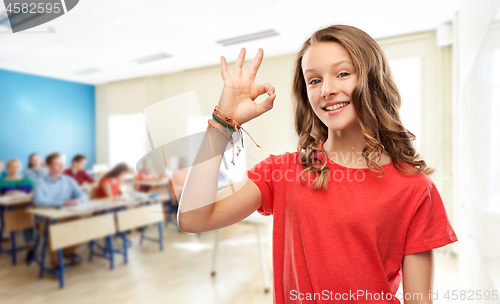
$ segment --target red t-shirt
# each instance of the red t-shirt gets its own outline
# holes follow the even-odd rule
[[[121,183],[119,178],[109,179],[111,178],[102,178],[99,183],[98,188],[98,197],[102,198],[106,197],[106,193],[105,193],[103,188],[103,184],[108,184],[111,186],[111,190],[113,195],[113,197],[115,197],[119,196]]]
[[[330,175],[328,190],[314,190],[310,187],[316,178],[315,174],[304,174],[305,184],[300,183],[299,176],[303,169],[298,152],[278,155],[272,154],[246,172],[247,177],[256,183],[262,194],[262,205],[257,211],[264,215],[273,215],[273,249],[274,303],[307,303],[339,301],[343,303],[401,303],[402,294],[396,294],[402,278],[402,256],[444,246],[458,240],[447,216],[444,205],[433,181],[423,173],[411,174],[400,173],[391,163],[382,166],[386,175],[380,178],[372,175],[368,169],[347,168],[327,159]],[[317,155],[322,161],[325,157],[317,151]]]

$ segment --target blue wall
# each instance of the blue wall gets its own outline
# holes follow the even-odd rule
[[[11,158],[19,158],[23,164],[23,168],[26,168],[29,154],[35,152],[41,155],[43,159],[52,152],[59,152],[66,155],[66,166],[70,163],[73,156],[78,153],[86,155],[88,159],[87,167],[90,168],[95,162],[95,90],[94,86],[4,70],[0,69],[0,158],[5,162]]]

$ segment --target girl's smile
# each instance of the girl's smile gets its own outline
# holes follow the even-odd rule
[[[329,115],[334,115],[341,112],[347,107],[351,104],[349,103],[351,102],[347,101],[340,102],[328,103],[328,105],[322,108],[328,116]]]

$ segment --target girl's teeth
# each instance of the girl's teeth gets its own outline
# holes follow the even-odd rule
[[[343,107],[349,104],[350,103],[345,102],[343,103],[341,103],[325,107],[326,110],[328,111],[335,110],[339,108]]]

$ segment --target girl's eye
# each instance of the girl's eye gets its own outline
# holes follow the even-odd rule
[[[318,81],[320,80],[317,79],[313,79],[315,80],[312,80],[308,83],[311,84],[318,84],[313,82]]]
[[[347,75],[343,77],[345,77],[349,75],[349,73],[345,72],[343,72],[338,75],[340,76],[344,74]]]

